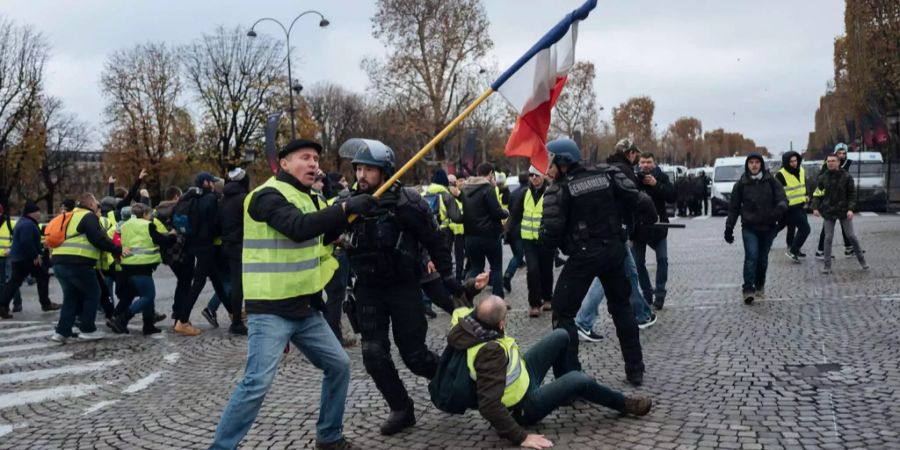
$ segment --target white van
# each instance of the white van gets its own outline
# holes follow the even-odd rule
[[[886,188],[885,168],[881,152],[848,152],[848,159],[853,162],[848,171],[855,181],[857,197],[857,211],[876,211],[883,212],[887,210],[888,200]]]
[[[720,157],[715,160],[712,178],[711,199],[711,215],[727,215],[731,192],[735,184],[743,174],[745,170],[746,155],[737,157]]]

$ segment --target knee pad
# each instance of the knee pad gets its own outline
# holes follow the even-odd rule
[[[416,375],[425,377],[430,379],[433,378],[436,371],[438,357],[433,353],[425,348],[421,350],[417,350],[407,354],[401,354],[402,357],[408,369]]]
[[[364,366],[369,373],[376,372],[386,369],[393,368],[393,364],[391,359],[388,345],[381,341],[363,341],[361,345]]]

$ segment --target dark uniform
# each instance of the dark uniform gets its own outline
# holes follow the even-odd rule
[[[415,374],[430,379],[434,376],[438,363],[438,356],[425,345],[427,322],[425,318],[420,281],[422,277],[422,248],[426,251],[443,279],[455,281],[449,248],[426,203],[416,192],[396,184],[379,199],[377,208],[350,224],[346,240],[351,269],[357,278],[354,289],[364,365],[393,412],[381,429],[382,434],[392,434],[414,424],[413,403],[399,376],[390,354],[389,329],[393,329],[394,341],[405,364]],[[376,165],[360,158],[354,158],[353,164]],[[393,168],[391,155],[391,167],[384,172],[387,176]]]
[[[616,327],[629,379],[643,374],[644,368],[638,328],[629,299],[631,289],[624,270],[624,262],[626,253],[622,214],[637,210],[640,196],[636,186],[617,168],[604,164],[591,168],[584,168],[576,163],[580,157],[572,162],[567,173],[561,175],[545,194],[544,209],[539,238],[549,246],[559,248],[569,256],[558,279],[553,298],[553,328],[563,328],[570,334],[570,343],[565,357],[554,370],[557,374],[582,369],[578,358],[578,336],[574,319],[594,277],[599,277],[608,299],[607,305]],[[548,150],[559,155],[559,151],[548,144]]]

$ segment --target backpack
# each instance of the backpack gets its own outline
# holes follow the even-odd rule
[[[440,410],[452,414],[463,414],[469,409],[478,409],[476,382],[471,378],[467,362],[467,350],[457,350],[448,344],[442,354],[434,378],[429,382],[428,389],[433,404]]]
[[[66,232],[71,219],[74,215],[74,212],[68,212],[56,216],[44,227],[45,245],[50,248],[56,248],[62,245],[66,238]]]
[[[440,222],[440,203],[442,200],[440,195],[436,193],[427,193],[423,197],[428,206],[428,208],[432,215]]]
[[[172,224],[177,233],[183,236],[188,237],[192,236],[197,230],[198,226],[196,222],[196,204],[199,199],[198,195],[189,192],[178,200],[172,211]]]

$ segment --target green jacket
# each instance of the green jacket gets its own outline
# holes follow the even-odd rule
[[[816,189],[813,195],[811,206],[814,210],[818,209],[823,218],[833,220],[846,218],[847,212],[856,209],[856,201],[855,184],[851,175],[847,171],[839,170],[822,172],[817,179]]]

